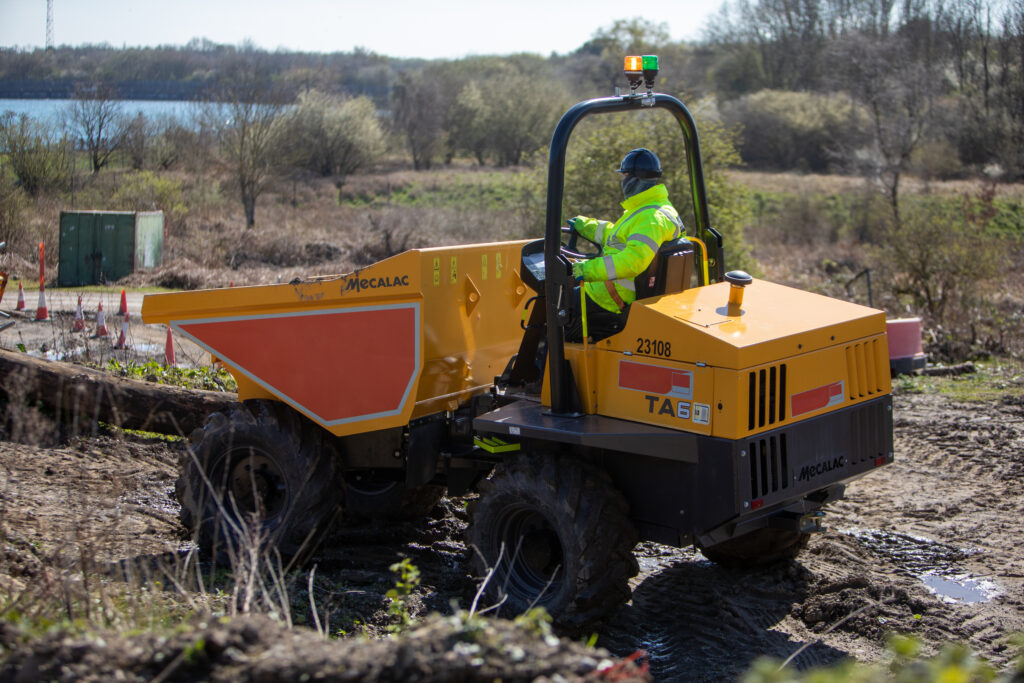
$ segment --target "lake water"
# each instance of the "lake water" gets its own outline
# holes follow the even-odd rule
[[[12,111],[18,114],[26,114],[32,118],[55,123],[62,113],[68,110],[73,101],[69,99],[0,99],[0,113]],[[168,115],[184,120],[190,119],[195,102],[184,101],[122,100],[120,104],[123,112],[128,115],[133,116],[140,112],[150,119]]]

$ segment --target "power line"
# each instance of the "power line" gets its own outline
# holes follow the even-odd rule
[[[46,27],[46,49],[50,50],[55,48],[54,41],[54,30],[53,26],[54,22],[53,13],[53,0],[47,0]]]

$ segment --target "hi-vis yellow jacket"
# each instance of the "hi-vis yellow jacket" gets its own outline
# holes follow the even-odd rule
[[[603,308],[613,312],[621,312],[620,301],[627,306],[636,299],[634,279],[650,265],[658,248],[665,242],[680,237],[684,229],[678,214],[669,201],[665,184],[658,184],[621,202],[625,213],[614,223],[580,216],[575,217],[574,229],[583,236],[603,245],[603,255],[583,262],[582,271],[586,295]]]

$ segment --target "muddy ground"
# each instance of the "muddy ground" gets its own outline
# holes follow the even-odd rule
[[[946,393],[909,393],[907,383],[896,382],[896,463],[849,485],[846,499],[829,507],[826,532],[816,535],[798,560],[759,571],[729,570],[710,564],[698,552],[645,543],[635,549],[642,570],[634,581],[633,600],[598,630],[597,644],[622,657],[645,650],[655,681],[734,680],[759,656],[790,658],[801,670],[849,657],[872,662],[884,658],[887,633],[916,634],[930,652],[951,641],[964,642],[999,668],[1010,667],[1015,654],[1006,637],[1024,630],[1024,515],[1024,380],[1010,372],[1003,378],[1006,394],[985,402],[953,402]],[[111,432],[37,445],[0,441],[0,517],[5,544],[0,564],[0,594],[11,596],[83,565],[108,568],[124,562],[137,567],[171,566],[189,556],[190,546],[181,539],[173,496],[175,460],[183,444]],[[258,620],[248,634],[204,622],[206,639],[224,644],[205,654],[203,675],[223,679],[257,676],[256,662],[275,661],[265,680],[279,680],[323,669],[358,650],[374,661],[411,661],[400,656],[350,646],[360,638],[378,639],[394,621],[384,593],[396,583],[389,566],[406,556],[421,570],[421,585],[409,599],[409,610],[417,620],[432,612],[450,616],[454,600],[466,607],[474,596],[464,568],[464,501],[446,499],[422,522],[342,529],[317,557],[314,599],[322,625],[344,643],[324,642],[310,630],[287,636],[278,625]],[[145,641],[46,639],[19,643],[9,630],[0,640],[14,649],[0,678],[13,678],[15,667],[67,665],[65,671],[134,672],[148,680],[168,667],[154,665],[152,651],[167,648],[166,658],[182,657],[181,636]],[[522,645],[521,634],[495,656],[513,657],[524,647],[539,667],[508,679],[524,680],[561,671],[568,677],[596,676],[597,659],[581,646],[565,643],[550,660]],[[313,625],[308,595],[300,583],[293,598],[295,620]],[[199,675],[180,663],[169,678]],[[455,651],[439,647],[437,667]]]

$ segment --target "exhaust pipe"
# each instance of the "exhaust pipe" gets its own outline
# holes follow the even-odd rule
[[[727,314],[730,316],[738,316],[742,314],[741,308],[743,300],[744,288],[754,280],[746,271],[734,270],[725,274],[725,280],[730,283]]]

